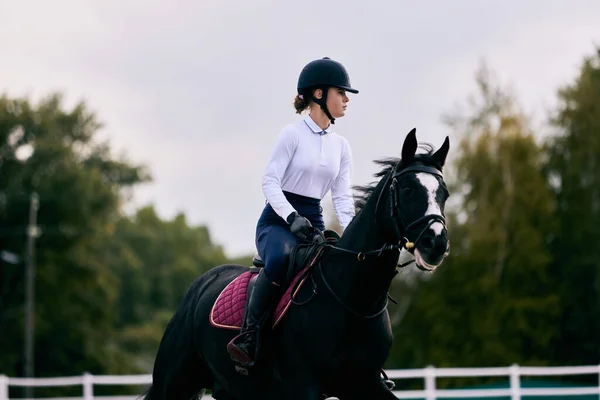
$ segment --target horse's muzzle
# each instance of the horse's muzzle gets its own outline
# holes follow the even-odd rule
[[[422,263],[428,265],[422,265],[425,269],[429,270],[436,267],[441,264],[444,259],[449,253],[449,242],[444,230],[444,233],[436,235],[432,230],[428,230],[421,238],[419,242],[417,243],[418,257]]]

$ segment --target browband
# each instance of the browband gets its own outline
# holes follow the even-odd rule
[[[396,178],[400,176],[405,173],[414,171],[419,172],[423,172],[433,174],[438,176],[443,179],[443,175],[441,171],[436,168],[428,166],[419,165],[415,165],[403,169],[394,173],[393,178]]]

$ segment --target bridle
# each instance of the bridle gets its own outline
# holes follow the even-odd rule
[[[442,215],[436,214],[427,214],[407,224],[398,213],[398,202],[396,186],[398,182],[399,177],[409,172],[422,172],[431,174],[439,177],[443,179],[443,174],[439,169],[424,165],[412,165],[398,171],[395,169],[390,172],[386,179],[385,186],[391,180],[389,185],[390,207],[390,216],[394,223],[394,230],[399,240],[397,244],[385,244],[379,249],[363,252],[358,252],[338,247],[333,245],[322,243],[321,246],[332,248],[344,252],[356,254],[358,261],[364,261],[368,255],[374,254],[379,258],[384,252],[393,251],[398,251],[399,254],[403,248],[413,254],[416,247],[419,241],[427,230],[434,222],[440,222],[446,230],[446,220]],[[414,240],[408,240],[409,232],[416,227],[424,223],[424,227],[416,236]],[[380,201],[384,192],[382,189],[376,202],[374,222],[376,223]],[[401,268],[415,261],[410,261],[396,266]],[[418,268],[427,272],[427,270],[417,265]]]
[[[405,168],[399,171],[395,171],[394,174],[389,176],[392,181],[389,188],[390,203],[390,215],[395,223],[393,224],[395,232],[400,239],[399,244],[412,254],[422,236],[433,223],[438,222],[442,224],[446,229],[445,219],[441,214],[431,214],[425,215],[408,224],[406,224],[398,213],[398,203],[396,185],[400,176],[409,172],[425,172],[439,177],[443,179],[443,175],[440,170],[433,167],[422,165],[413,165]],[[410,230],[425,222],[425,225],[413,241],[410,241],[407,237]],[[378,199],[379,203],[383,190]],[[379,207],[377,203],[376,210]]]

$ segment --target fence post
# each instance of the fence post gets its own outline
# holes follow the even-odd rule
[[[0,400],[9,400],[9,381],[8,377],[4,375],[0,375]]]
[[[598,400],[600,400],[600,363],[597,367],[598,373],[598,390],[599,388]],[[1,396],[0,399],[1,400]]]
[[[510,382],[511,396],[511,400],[520,400],[521,396],[520,377],[520,373],[518,364],[513,364],[510,368]]]
[[[93,388],[93,379],[92,375],[87,372],[86,371],[83,375],[83,396],[84,400],[92,400],[94,399]]]
[[[436,371],[433,366],[429,366],[425,368],[425,394],[426,400],[436,400]]]

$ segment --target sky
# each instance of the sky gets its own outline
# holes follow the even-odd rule
[[[292,104],[299,72],[308,61],[327,56],[342,62],[350,74],[352,85],[361,91],[350,100],[346,116],[336,121],[335,131],[349,140],[353,154],[353,184],[369,183],[377,167],[372,161],[380,157],[399,156],[405,135],[415,126],[418,139],[439,147],[450,130],[442,123],[442,115],[456,109],[475,89],[474,74],[483,59],[503,83],[511,88],[526,111],[542,123],[554,104],[557,88],[573,80],[584,57],[600,45],[599,0],[522,0],[485,1],[475,0],[435,1],[373,0],[366,2],[308,0],[301,2],[266,0],[161,0],[53,0],[0,0],[0,90],[11,96],[30,96],[33,100],[58,90],[64,94],[66,107],[83,99],[105,125],[99,136],[111,141],[115,154],[126,154],[131,161],[148,165],[155,180],[135,191],[132,208],[152,203],[165,219],[184,211],[191,225],[207,225],[215,242],[223,246],[229,257],[253,253],[255,225],[265,203],[260,181],[276,137],[284,126],[303,117],[295,114]],[[329,195],[324,201],[327,211],[330,203]]]

